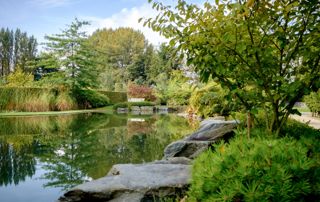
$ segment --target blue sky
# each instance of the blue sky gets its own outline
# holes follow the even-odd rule
[[[137,19],[144,16],[148,17],[155,15],[155,11],[151,9],[151,7],[146,0],[0,0],[0,27],[8,27],[12,29],[20,28],[22,31],[26,31],[29,35],[33,35],[37,38],[39,42],[44,42],[43,35],[57,34],[69,24],[76,17],[81,20],[87,20],[91,21],[91,26],[86,29],[90,33],[99,28],[107,27],[115,28],[121,26],[133,27],[140,30],[144,33],[148,40],[157,45],[165,40],[147,28],[143,28],[141,24],[138,24]],[[168,3],[173,3],[175,0],[164,0]],[[189,0],[189,2],[199,2],[202,0]]]

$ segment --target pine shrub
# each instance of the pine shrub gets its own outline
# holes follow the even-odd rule
[[[102,107],[106,106],[110,104],[110,101],[108,97],[96,91],[89,89],[74,89],[73,91],[73,95],[74,97],[77,101],[78,105],[82,107],[83,108],[95,108]]]
[[[320,199],[319,186],[320,181],[319,162],[308,155],[308,147],[301,142],[288,137],[274,140],[256,139],[253,138],[249,140],[237,137],[228,144],[222,143],[215,146],[215,151],[208,151],[199,156],[194,163],[192,173],[192,183],[189,192],[189,201],[206,201],[210,202],[215,201],[279,201],[316,201]]]

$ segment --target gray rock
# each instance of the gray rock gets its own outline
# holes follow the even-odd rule
[[[139,106],[131,106],[131,111],[139,111],[140,113],[141,110]]]
[[[67,202],[71,201],[75,202],[80,201],[111,201],[109,200],[117,201],[126,200],[131,196],[137,198],[130,201],[140,201],[142,196],[146,197],[151,195],[156,197],[160,197],[167,194],[174,193],[178,190],[181,190],[186,188],[189,182],[191,165],[175,164],[159,164],[149,163],[147,164],[139,164],[135,165],[131,164],[124,164],[114,165],[107,176],[96,180],[79,185],[66,193],[59,200],[62,202]]]
[[[149,111],[153,112],[154,108],[153,106],[142,106],[140,107],[141,111],[146,111],[151,112]]]
[[[127,192],[119,194],[115,196],[114,195],[114,199],[108,201],[111,202],[140,202],[144,197],[144,193],[136,192]]]
[[[117,113],[128,113],[129,109],[128,111],[128,108],[117,108]]]
[[[199,155],[201,153],[198,151],[202,151],[201,152],[207,149],[214,141],[191,141],[182,140],[171,143],[167,146],[164,151],[164,159],[175,157],[186,157],[192,159],[193,159]]]
[[[168,112],[169,108],[168,110],[168,106],[156,106],[156,110],[159,111],[163,111]]]
[[[235,120],[233,121],[226,121],[210,119],[209,120],[205,120],[201,122],[199,130],[195,132],[186,138],[184,139],[187,140],[206,140],[211,141],[216,140],[221,137],[233,131],[233,130],[237,125],[239,122]]]
[[[238,123],[237,121],[225,121],[213,119],[208,119],[201,122],[199,130],[182,140],[177,141],[170,144],[165,148],[164,153],[164,159],[172,157],[186,157],[192,159],[196,157],[201,153],[207,149],[215,142],[219,139],[228,134],[231,134]]]
[[[171,157],[161,160],[154,161],[155,164],[181,164],[190,165],[192,162],[192,160],[188,158],[184,157]]]

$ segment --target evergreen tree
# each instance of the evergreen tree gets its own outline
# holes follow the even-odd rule
[[[49,42],[47,44],[47,49],[53,54],[57,57],[61,67],[65,73],[65,85],[73,89],[80,88],[97,87],[98,83],[97,78],[99,74],[99,69],[97,68],[97,64],[96,60],[97,54],[90,46],[88,42],[86,33],[81,30],[82,27],[89,24],[88,22],[75,19],[61,34],[57,34],[52,36],[46,36],[46,38]]]

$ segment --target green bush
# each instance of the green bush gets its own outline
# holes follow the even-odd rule
[[[192,86],[190,82],[190,78],[186,77],[182,71],[180,70],[176,70],[171,72],[171,75],[169,80],[162,74],[160,74],[155,89],[155,94],[159,101],[159,104],[165,104],[171,106],[179,106],[188,105],[189,103],[189,99],[193,91]]]
[[[319,163],[313,158],[308,157],[308,148],[303,144],[296,140],[285,138],[276,140],[272,140],[236,138],[230,142],[230,144],[221,143],[215,146],[215,152],[208,151],[199,156],[196,160],[193,166],[191,187],[189,191],[189,201],[246,201],[250,202],[257,201],[315,201],[319,199],[320,195],[320,180]]]
[[[193,93],[191,95],[190,100],[190,104],[191,106],[199,116],[208,117],[216,115],[221,115],[225,116],[230,114],[231,109],[227,100],[225,97],[227,94],[226,90],[222,89],[222,87],[214,82],[211,82],[206,85],[205,86],[198,89]]]
[[[109,98],[105,95],[96,91],[88,89],[77,89],[73,90],[73,95],[77,102],[79,106],[80,106],[83,108],[93,108],[102,107],[106,106],[110,104],[110,102]]]
[[[11,87],[18,87],[22,86],[24,87],[28,86],[32,86],[33,79],[33,75],[30,73],[25,73],[21,68],[17,68],[13,73],[10,73],[7,77],[7,82],[6,86]]]
[[[107,96],[110,99],[110,103],[114,104],[122,102],[126,102],[127,100],[127,93],[125,92],[114,92],[110,91],[98,90],[98,92],[102,94]]]
[[[121,102],[123,103],[118,103],[114,105],[113,104],[113,109],[115,109],[115,110],[119,108],[129,108],[128,103],[129,102]]]
[[[317,91],[319,92],[314,92],[310,93],[310,95],[304,97],[304,100],[310,110],[313,114],[315,116],[320,116],[320,90]]]
[[[155,106],[155,103],[146,101],[142,101],[144,102],[129,102],[128,105],[131,106],[140,106],[138,107],[145,106]]]

